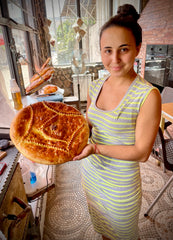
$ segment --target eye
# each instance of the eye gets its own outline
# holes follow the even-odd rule
[[[112,50],[111,49],[107,49],[104,51],[106,55],[107,53],[108,55],[111,54]]]
[[[128,52],[129,49],[125,47],[123,48],[122,49],[121,47],[120,52],[124,53]]]

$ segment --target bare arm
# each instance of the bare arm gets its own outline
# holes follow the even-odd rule
[[[135,161],[145,162],[148,158],[151,152],[152,148],[158,129],[160,121],[161,115],[161,99],[160,95],[158,91],[154,89],[150,93],[144,103],[140,110],[137,120],[136,126],[135,141],[135,145],[97,145],[97,149],[96,153],[99,153],[106,156],[115,158],[119,159]],[[75,157],[74,160],[78,160],[86,157],[91,154],[95,153],[95,148],[94,144],[88,144],[84,149],[81,154]]]

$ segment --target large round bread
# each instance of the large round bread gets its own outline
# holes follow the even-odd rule
[[[11,139],[18,150],[27,158],[35,162],[43,164],[58,164],[66,162],[72,160],[75,156],[79,154],[86,145],[88,140],[89,134],[89,130],[88,125],[84,117],[78,110],[71,106],[58,102],[39,102],[28,106],[19,111],[13,120],[11,124],[10,131],[10,135]]]

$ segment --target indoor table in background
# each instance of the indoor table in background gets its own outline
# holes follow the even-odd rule
[[[162,104],[162,113],[161,126],[162,130],[164,129],[165,119],[173,123],[173,102],[169,103],[166,103]]]

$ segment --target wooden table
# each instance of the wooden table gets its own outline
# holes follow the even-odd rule
[[[165,119],[173,123],[173,102],[169,103],[166,103],[162,104],[162,113],[161,124],[160,124],[163,131],[164,129]]]

